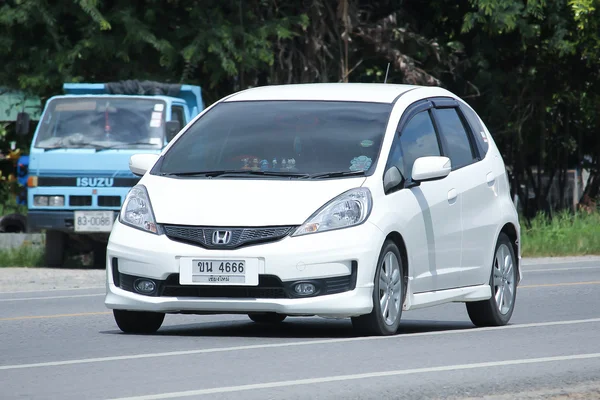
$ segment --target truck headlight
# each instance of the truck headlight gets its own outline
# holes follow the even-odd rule
[[[65,201],[64,196],[49,196],[48,199],[48,204],[49,206],[58,207],[63,207],[65,203]]]

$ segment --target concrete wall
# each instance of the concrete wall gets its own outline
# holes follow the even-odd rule
[[[0,249],[4,249],[17,248],[22,246],[26,246],[43,247],[44,243],[45,236],[42,234],[20,233],[0,233]]]

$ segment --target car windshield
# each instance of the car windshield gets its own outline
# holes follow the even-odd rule
[[[391,108],[390,104],[354,102],[312,101],[248,101],[244,102],[225,102],[217,105],[196,122],[165,154],[157,172],[168,175],[200,175],[217,176],[221,174],[234,174],[247,177],[268,177],[280,175],[325,177],[329,174],[354,176],[368,173],[375,167]]]
[[[94,148],[99,149],[122,148],[161,148],[164,141],[164,118],[165,102],[157,99],[143,99],[114,97],[86,97],[81,99],[73,98],[53,99],[42,117],[35,147],[46,149],[69,148]]]

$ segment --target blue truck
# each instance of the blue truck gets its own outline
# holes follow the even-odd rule
[[[63,85],[64,94],[49,97],[34,133],[29,156],[27,187],[28,232],[46,232],[45,259],[47,266],[63,266],[67,251],[83,252],[93,251],[95,266],[106,267],[106,246],[112,225],[129,190],[140,179],[129,171],[129,159],[132,154],[147,153],[158,154],[177,133],[193,118],[204,109],[200,86],[172,84],[144,81],[123,81],[107,83],[67,83]],[[19,116],[21,125],[28,125],[27,114]]]

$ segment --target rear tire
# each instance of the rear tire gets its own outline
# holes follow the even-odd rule
[[[495,249],[493,262],[491,270],[489,283],[492,293],[491,299],[475,302],[467,302],[466,306],[468,314],[473,324],[479,327],[500,326],[506,325],[509,321],[513,313],[517,294],[517,267],[515,262],[516,258],[512,244],[506,234],[500,233]]]
[[[117,310],[113,310],[114,319],[119,328],[125,333],[142,334],[146,334],[155,333],[161,326],[165,317],[165,313],[135,311]]]
[[[404,271],[404,267],[399,249],[391,240],[387,240],[384,245],[380,254],[374,278],[373,299],[373,308],[371,313],[357,317],[352,317],[352,323],[355,330],[364,335],[373,335],[380,336],[396,334],[399,328],[406,291],[404,280],[405,275]]]
[[[251,313],[247,315],[251,320],[257,323],[271,324],[275,324],[283,322],[287,316],[282,314],[274,313]]]
[[[49,267],[63,267],[65,260],[66,234],[60,231],[48,230],[45,235],[45,264]]]

